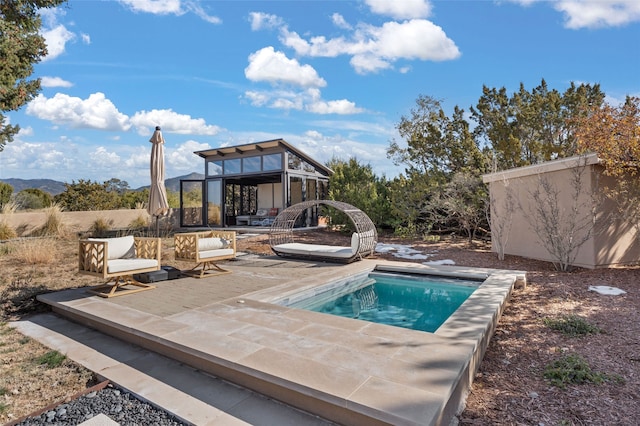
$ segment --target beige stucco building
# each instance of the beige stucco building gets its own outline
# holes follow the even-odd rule
[[[613,181],[603,174],[604,169],[595,153],[590,155],[574,157],[483,175],[483,181],[489,185],[491,205],[492,248],[494,252],[525,257],[557,263],[558,256],[554,257],[543,240],[549,235],[564,236],[564,240],[556,239],[556,246],[575,247],[572,254],[568,256],[570,265],[589,268],[600,268],[628,264],[637,264],[640,260],[640,237],[636,226],[619,215],[617,203],[605,196],[605,187]]]

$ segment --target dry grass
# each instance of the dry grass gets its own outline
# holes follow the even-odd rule
[[[640,311],[639,268],[622,268],[602,270],[579,270],[569,273],[557,273],[551,264],[507,255],[503,262],[484,244],[468,245],[462,241],[411,241],[382,237],[381,242],[408,244],[437,260],[452,259],[459,265],[507,269],[526,270],[529,285],[524,289],[514,292],[492,338],[468,398],[466,409],[459,417],[461,425],[619,425],[636,424],[640,414],[640,347],[638,343],[640,324],[637,319]],[[1,322],[19,318],[42,309],[34,300],[37,293],[98,284],[100,279],[77,274],[77,239],[53,239],[59,256],[49,263],[28,263],[6,244],[0,244],[0,302],[2,309],[0,324],[0,424],[24,415],[92,385],[93,375],[67,360],[60,366],[50,369],[35,362],[49,350],[14,331]],[[568,384],[564,390],[545,380],[545,367],[571,354],[585,361],[593,371],[622,379],[598,383]],[[575,337],[549,327],[550,320],[560,321],[570,315],[578,316],[602,331]],[[271,255],[267,236],[238,240],[238,250]],[[604,296],[587,290],[589,285],[611,285],[628,291],[624,296]],[[173,238],[163,238],[163,263],[183,268],[173,260]],[[323,236],[329,244],[336,235]],[[375,257],[392,258],[390,254]]]

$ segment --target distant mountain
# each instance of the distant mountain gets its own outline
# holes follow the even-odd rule
[[[14,194],[22,190],[31,188],[40,189],[54,196],[65,191],[65,183],[49,179],[18,179],[11,178],[7,179],[0,179],[0,181],[12,185]],[[193,172],[187,175],[171,178],[165,180],[165,186],[169,191],[179,192],[180,188],[180,180],[200,180],[204,179],[204,174]],[[148,185],[133,190],[139,191],[149,187]]]
[[[40,189],[52,195],[56,195],[65,191],[65,186],[63,182],[61,182],[49,179],[15,179],[12,178],[8,179],[0,179],[0,181],[8,184],[12,186],[14,194],[26,189]]]
[[[179,192],[180,190],[180,180],[204,180],[204,174],[200,173],[193,172],[189,174],[172,178],[165,179],[165,186],[168,191]],[[135,189],[138,190],[142,190],[150,187],[148,185]]]

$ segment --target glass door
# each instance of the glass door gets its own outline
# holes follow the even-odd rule
[[[207,203],[206,207],[207,221],[207,226],[222,226],[223,208],[222,210],[223,202],[222,183],[221,179],[216,179],[212,180],[207,180]]]

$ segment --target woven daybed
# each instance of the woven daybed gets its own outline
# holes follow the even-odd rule
[[[375,225],[365,213],[356,207],[346,203],[332,200],[312,200],[299,203],[286,208],[275,218],[270,230],[270,245],[273,252],[279,256],[347,263],[364,258],[374,252],[377,242],[377,231]],[[320,205],[330,206],[343,213],[349,218],[355,230],[351,236],[351,246],[335,246],[307,243],[299,243],[295,241],[294,227],[300,217],[307,209],[314,208]]]

